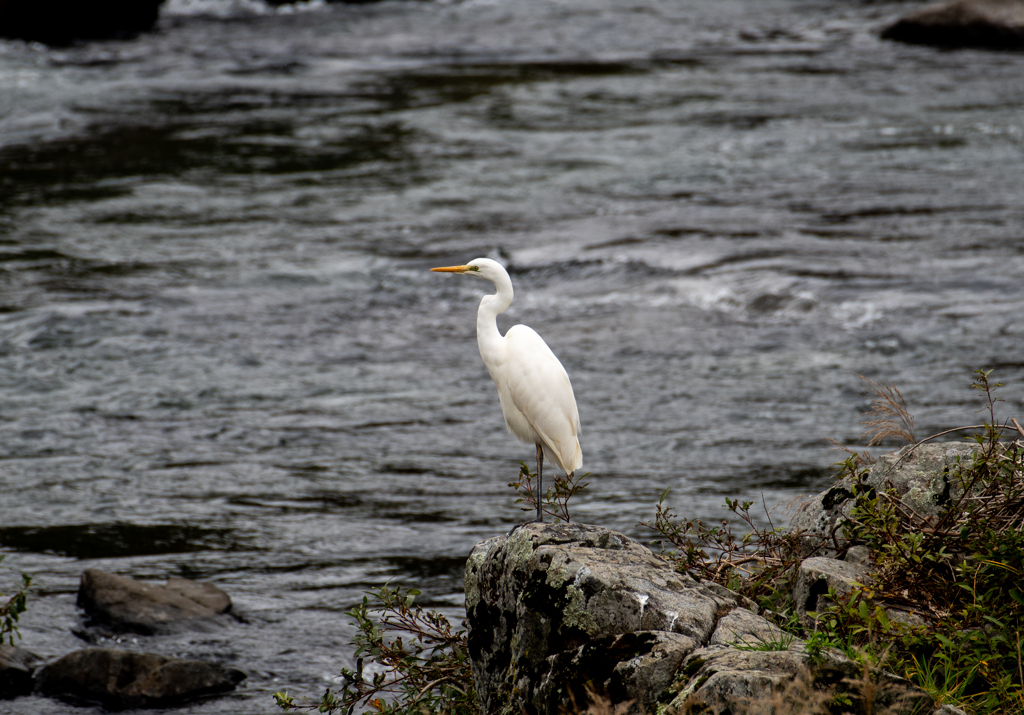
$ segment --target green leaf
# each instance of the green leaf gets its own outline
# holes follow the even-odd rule
[[[891,623],[885,609],[880,606],[875,609],[875,615],[882,628],[886,631],[890,630],[891,626]]]
[[[1001,629],[1005,629],[1006,625],[1001,621],[991,616],[984,614],[982,617],[996,626]]]

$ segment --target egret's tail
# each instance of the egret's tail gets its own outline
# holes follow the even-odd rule
[[[567,476],[571,475],[582,466],[582,451],[578,439],[573,441],[569,451],[570,455],[559,455],[560,459],[558,460],[560,465]]]

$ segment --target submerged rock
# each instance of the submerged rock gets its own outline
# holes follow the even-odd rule
[[[41,658],[26,650],[13,646],[0,644],[0,698],[6,699],[28,694],[32,691],[34,686],[33,673],[41,662]]]
[[[629,703],[631,713],[681,713],[694,706],[705,708],[700,712],[741,714],[790,687],[799,673],[808,673],[809,689],[830,686],[856,675],[857,666],[840,658],[810,669],[801,641],[787,635],[756,613],[755,604],[718,584],[698,581],[624,535],[598,527],[575,524],[526,524],[509,534],[480,543],[472,552],[466,567],[468,646],[482,711],[489,714],[534,715],[580,710],[590,700],[587,687],[617,703]],[[932,707],[930,697],[897,677],[881,674],[871,693],[876,712],[893,705],[892,713],[925,712]]]
[[[80,701],[98,703],[110,709],[147,708],[174,705],[190,699],[231,691],[247,676],[240,671],[198,661],[183,660],[159,655],[96,648],[75,651],[42,668],[38,676],[39,690],[42,694],[76,702]]]
[[[915,44],[921,44],[945,47],[969,47],[991,49],[1024,49],[1024,0],[956,0],[945,4],[928,6],[899,20],[885,29],[881,34],[882,38]]]
[[[0,37],[42,42],[53,45],[67,45],[76,40],[107,39],[123,39],[153,29],[163,0],[93,0],[89,2],[78,0],[0,0]]]
[[[174,577],[163,586],[143,582],[127,577],[88,568],[82,575],[77,603],[88,613],[91,625],[100,625],[117,632],[127,631],[148,635],[190,629],[215,627],[223,623],[223,615],[231,610],[230,596],[213,585]]]

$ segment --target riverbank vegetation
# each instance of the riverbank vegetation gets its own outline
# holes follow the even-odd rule
[[[895,494],[865,484],[873,459],[869,453],[848,451],[836,477],[851,479],[855,501],[844,526],[838,555],[853,546],[867,547],[872,578],[846,594],[830,590],[819,611],[799,616],[792,594],[801,561],[807,555],[798,536],[771,522],[763,528],[750,512],[753,503],[727,499],[726,506],[736,519],[712,525],[678,518],[662,497],[650,526],[679,570],[724,585],[754,600],[786,633],[803,640],[812,663],[824,661],[831,654],[843,654],[862,666],[864,677],[828,693],[811,693],[801,680],[792,713],[852,713],[857,691],[872,688],[873,674],[883,670],[905,677],[940,703],[958,706],[972,715],[1024,712],[1024,584],[1024,430],[1016,420],[999,422],[997,384],[990,381],[988,372],[978,371],[972,387],[981,393],[987,421],[915,441],[913,419],[897,388],[871,383],[876,399],[865,423],[870,445],[897,438],[915,446],[952,432],[966,431],[978,448],[949,468],[955,496],[938,518],[925,518],[902,503]],[[416,591],[386,585],[370,594],[348,614],[356,624],[355,671],[343,670],[340,691],[329,690],[317,701],[297,701],[286,693],[275,694],[282,709],[399,714],[446,713],[474,715],[477,708],[464,631],[453,629],[444,616],[415,604]],[[554,495],[551,513],[569,515],[563,502],[577,492],[571,483]],[[513,486],[529,506],[529,471]],[[793,638],[766,645],[765,650],[790,648]],[[794,693],[779,693],[779,705]]]
[[[977,371],[973,387],[983,395],[987,422],[941,433],[968,431],[978,446],[971,459],[963,459],[949,469],[957,495],[939,518],[925,518],[901,502],[894,492],[880,492],[864,484],[873,459],[867,452],[852,453],[839,466],[839,478],[851,476],[855,503],[843,530],[840,554],[856,544],[868,547],[872,580],[843,595],[830,589],[824,610],[810,613],[811,621],[798,619],[791,594],[804,553],[799,536],[779,527],[759,528],[749,512],[754,503],[727,500],[727,507],[749,531],[737,539],[732,524],[706,525],[696,520],[682,520],[660,503],[652,527],[668,547],[665,554],[680,567],[753,598],[783,629],[805,639],[813,660],[835,650],[873,670],[884,669],[904,677],[928,692],[940,704],[949,703],[975,715],[1024,711],[1024,647],[1021,635],[1024,616],[1024,433],[1016,419],[1000,424],[997,413],[999,383],[991,383],[988,372]],[[897,389],[872,383],[876,399],[866,424],[872,445],[895,437],[916,446],[936,437],[913,440],[913,419]]]
[[[25,574],[21,574],[21,585],[10,595],[0,592],[0,646],[7,640],[12,647],[15,643],[14,638],[16,634],[20,638],[18,627],[19,618],[25,611],[27,607],[27,595],[33,580],[32,576]],[[4,560],[4,555],[0,554],[0,562]]]

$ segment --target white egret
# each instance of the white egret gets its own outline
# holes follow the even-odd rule
[[[513,286],[508,273],[497,261],[479,257],[465,265],[433,268],[437,272],[458,273],[488,280],[494,284],[497,293],[485,295],[480,302],[477,317],[477,338],[481,357],[497,388],[502,411],[508,431],[522,441],[536,446],[537,472],[537,522],[544,521],[541,506],[544,456],[558,465],[569,478],[582,464],[582,453],[578,438],[580,427],[578,411],[572,387],[565,369],[541,337],[532,328],[517,324],[501,336],[495,318],[512,304]]]

